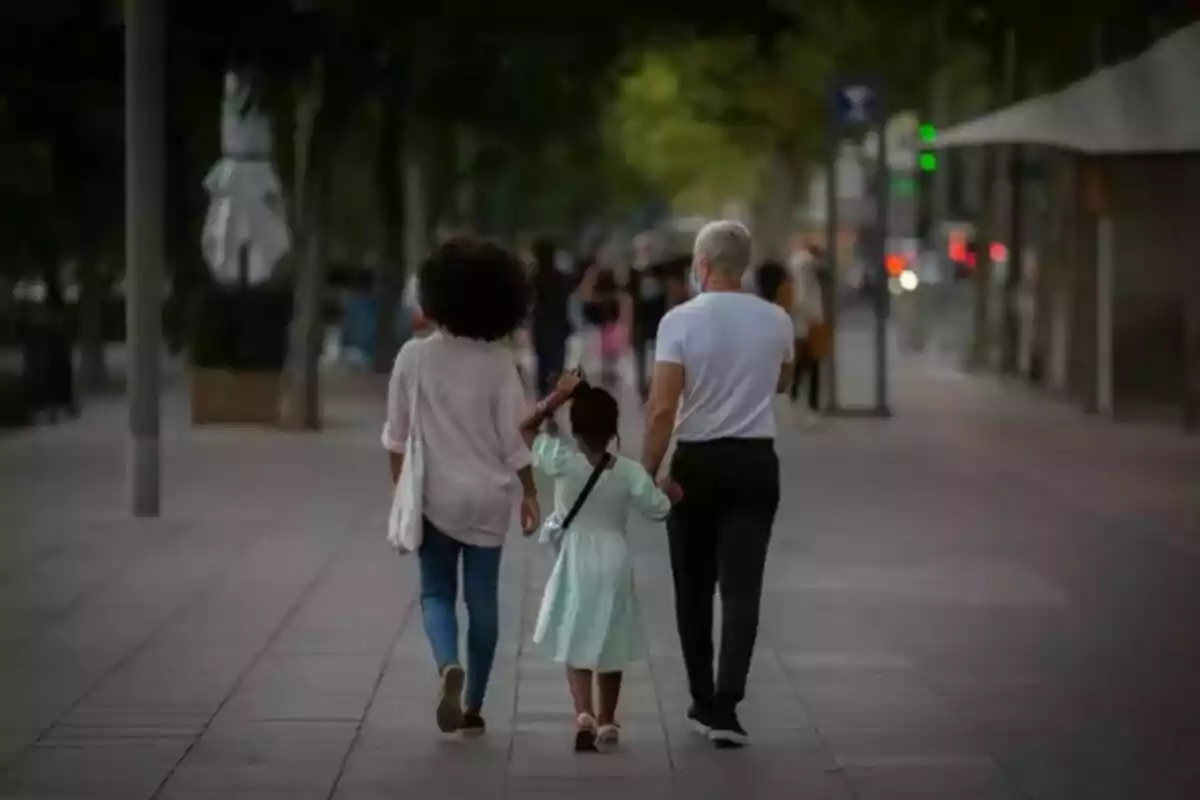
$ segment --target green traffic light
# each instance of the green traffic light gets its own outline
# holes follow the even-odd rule
[[[935,126],[929,123],[919,125],[918,133],[921,140],[926,143],[932,143],[936,141],[937,135],[937,131]]]
[[[919,157],[919,166],[922,171],[927,172],[932,172],[937,170],[938,164],[937,156],[932,153],[921,153]]]

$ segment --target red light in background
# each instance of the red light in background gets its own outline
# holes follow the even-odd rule
[[[989,248],[989,259],[994,263],[1003,263],[1008,261],[1008,249],[1004,244],[997,242],[993,242]]]
[[[948,255],[951,260],[960,263],[967,261],[967,249],[966,238],[964,234],[960,232],[952,232],[949,237],[948,250]]]
[[[907,265],[907,261],[904,256],[897,254],[888,254],[885,260],[885,266],[889,275],[893,277],[898,277],[905,269]]]
[[[975,253],[968,253],[966,259],[966,263],[969,268],[974,269],[977,265],[977,258]]]

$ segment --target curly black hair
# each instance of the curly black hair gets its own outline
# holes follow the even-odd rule
[[[604,389],[584,383],[577,386],[572,394],[569,417],[572,433],[594,452],[600,452],[606,450],[611,442],[617,438],[619,430],[619,406],[613,395]]]
[[[484,341],[497,341],[509,335],[523,323],[528,313],[532,297],[528,274],[522,260],[513,252],[496,243],[470,236],[454,236],[439,246],[421,265],[419,276],[420,305],[426,317],[452,335]]]

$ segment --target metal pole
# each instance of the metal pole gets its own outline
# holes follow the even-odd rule
[[[1096,282],[1097,302],[1096,325],[1097,356],[1096,389],[1096,407],[1099,414],[1110,415],[1113,410],[1113,281],[1114,276],[1113,221],[1106,210],[1102,210],[1096,224],[1097,277]]]
[[[839,268],[838,247],[838,165],[841,141],[840,123],[833,94],[837,90],[835,85],[830,88],[826,151],[826,175],[825,190],[826,200],[825,255],[829,278],[828,305],[829,351],[826,375],[827,410],[830,414],[840,412],[838,356],[839,308],[842,288]]]
[[[877,266],[879,278],[877,282],[875,340],[875,379],[876,413],[882,416],[890,415],[888,392],[888,321],[890,302],[890,283],[887,268],[889,217],[890,174],[886,134],[888,114],[880,86],[876,84],[874,88],[876,107],[876,126],[878,143],[875,185],[878,241]]]
[[[238,293],[237,298],[238,328],[236,353],[237,359],[236,367],[241,370],[250,370],[246,353],[249,347],[250,327],[249,276],[249,247],[248,243],[243,243],[238,249]]]
[[[161,269],[163,258],[164,220],[164,0],[125,0],[126,240],[126,316],[129,371],[128,390],[130,444],[128,474],[132,512],[136,517],[154,517],[160,514],[160,452]]]

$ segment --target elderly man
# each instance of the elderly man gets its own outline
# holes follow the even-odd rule
[[[786,311],[743,290],[743,278],[750,261],[751,239],[748,230],[738,222],[722,221],[706,225],[695,238],[692,279],[699,296],[669,311],[660,325],[647,417],[644,464],[652,476],[658,473],[674,432],[677,442],[669,474],[683,489],[683,500],[673,508],[667,523],[675,593],[677,622],[693,703],[687,714],[690,723],[720,748],[746,745],[748,737],[735,712],[744,695],[757,632],[766,555],[779,499],[779,466],[774,446],[775,428],[773,396],[790,387],[794,359],[792,323]],[[713,600],[718,584],[722,603],[721,648],[714,683]]]

